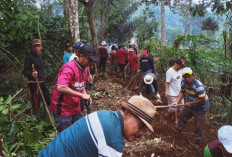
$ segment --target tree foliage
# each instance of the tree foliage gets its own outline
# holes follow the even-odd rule
[[[206,19],[202,21],[201,29],[204,30],[209,30],[214,31],[218,30],[218,25],[217,21],[215,21],[210,17],[206,18]]]

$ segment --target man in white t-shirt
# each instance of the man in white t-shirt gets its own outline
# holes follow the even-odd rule
[[[168,105],[170,106],[175,102],[177,98],[181,88],[182,72],[181,68],[185,67],[184,62],[185,61],[181,59],[177,59],[175,62],[175,64],[167,70],[166,74],[165,91],[165,96],[166,96],[168,101]],[[178,113],[178,111],[182,110],[183,106],[180,106],[176,108],[171,108],[171,106],[168,110],[168,112],[174,113],[173,115],[175,122],[176,125],[178,121],[177,117]],[[182,99],[179,104],[184,104],[184,100]]]

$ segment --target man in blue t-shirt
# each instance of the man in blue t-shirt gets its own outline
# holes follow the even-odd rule
[[[63,64],[67,63],[69,60],[69,59],[73,53],[72,52],[73,47],[72,46],[70,43],[67,43],[66,46],[66,50],[63,56]]]
[[[155,108],[151,102],[147,99],[142,96],[132,96],[127,103],[123,102],[120,110],[114,111],[98,111],[88,115],[82,118],[66,129],[57,136],[47,147],[40,151],[39,157],[93,157],[98,156],[111,157],[117,157],[122,156],[124,145],[124,141],[123,137],[129,141],[133,141],[142,134],[144,128],[147,127],[154,132],[152,126],[152,120],[155,114]]]
[[[201,140],[202,140],[202,132],[205,119],[206,113],[209,108],[210,103],[209,102],[204,86],[200,81],[195,78],[192,69],[188,67],[187,67],[182,70],[182,75],[183,79],[181,83],[181,90],[176,101],[172,104],[175,107],[180,101],[184,96],[185,92],[187,95],[187,102],[186,102],[184,107],[180,113],[178,114],[178,118],[177,131],[180,132],[182,131],[187,123],[187,122],[193,115],[195,122],[195,134],[194,141],[192,144],[193,147],[198,148]]]

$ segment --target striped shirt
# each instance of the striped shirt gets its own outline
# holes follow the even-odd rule
[[[191,84],[189,85],[184,81],[186,80],[182,80],[181,83],[181,91],[187,93],[188,97],[187,96],[188,101],[194,101],[205,96],[206,100],[206,102],[199,104],[195,104],[191,105],[191,107],[193,110],[200,111],[207,111],[210,105],[207,94],[206,93],[204,86],[200,81],[194,78]]]
[[[76,122],[71,126],[59,134],[47,147],[40,151],[39,157],[97,157],[95,156],[102,157],[121,157],[123,152],[124,142],[123,135],[124,125],[122,116],[119,110],[117,111],[101,111],[95,112],[86,116],[82,118]]]

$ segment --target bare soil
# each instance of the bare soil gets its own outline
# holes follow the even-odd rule
[[[216,134],[219,127],[206,123],[203,132],[203,140],[200,145],[201,146],[197,149],[190,146],[193,140],[195,124],[193,118],[189,121],[182,133],[175,133],[175,124],[172,122],[170,114],[167,111],[167,109],[158,109],[155,117],[153,123],[154,133],[147,130],[141,137],[132,142],[126,142],[123,156],[126,157],[202,157],[203,155],[205,146],[212,140],[216,139],[217,135]],[[125,80],[108,74],[104,75],[99,75],[95,76],[93,88],[88,91],[92,96],[93,100],[92,109],[93,111],[100,110],[115,110],[119,109],[122,101],[126,101],[132,96],[138,94],[138,89],[133,89],[130,87],[124,90],[130,81],[130,77]],[[151,102],[155,105],[167,105],[167,101],[164,95],[164,82],[161,78],[159,81],[159,87],[161,94],[163,104],[158,104],[154,96],[147,96]],[[141,78],[139,75],[136,79],[137,84]]]

